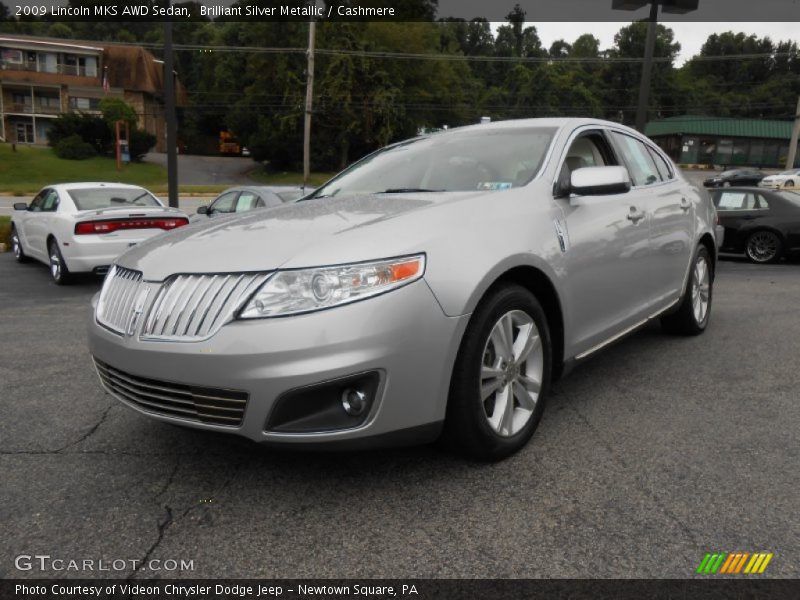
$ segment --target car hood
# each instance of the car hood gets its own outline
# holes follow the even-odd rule
[[[159,281],[176,273],[212,273],[266,271],[279,268],[314,266],[375,259],[423,251],[424,240],[433,234],[432,227],[446,225],[446,217],[430,218],[431,211],[441,213],[445,206],[471,200],[480,201],[487,192],[451,192],[422,194],[357,196],[310,200],[194,223],[151,239],[133,248],[119,258],[118,265],[143,272],[145,279]]]

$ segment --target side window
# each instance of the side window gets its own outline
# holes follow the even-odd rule
[[[251,192],[245,192],[240,193],[236,208],[236,212],[243,212],[251,210],[257,207],[260,200],[258,196]]]
[[[719,196],[717,204],[717,209],[721,211],[746,210],[751,210],[755,208],[756,202],[754,194],[743,192],[722,192]]]
[[[651,147],[646,147],[650,154],[663,181],[666,181],[674,178],[674,173],[663,157]]]
[[[234,203],[239,193],[234,191],[223,194],[212,204],[209,212],[214,213],[232,213],[234,210]]]
[[[559,175],[557,187],[561,190],[568,190],[569,186],[571,173],[575,170],[586,167],[618,165],[617,161],[605,138],[602,134],[593,132],[579,137],[573,141],[568,150]]]
[[[769,209],[769,204],[766,198],[763,194],[758,194],[757,197],[757,208],[767,210]]]
[[[655,164],[645,145],[641,142],[630,136],[612,131],[612,136],[617,143],[621,153],[626,161],[631,179],[635,186],[644,186],[653,184],[662,180]]]
[[[42,205],[47,194],[50,190],[42,190],[31,202],[29,208],[30,211],[36,212],[40,212],[42,209]]]
[[[44,197],[41,211],[51,212],[55,211],[58,206],[59,200],[57,191],[51,189],[47,191]]]

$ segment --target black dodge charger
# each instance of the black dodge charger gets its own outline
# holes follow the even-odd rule
[[[730,187],[711,192],[724,233],[721,251],[726,252],[745,253],[750,260],[756,263],[777,262],[783,255],[800,254],[800,193],[794,191],[772,190],[762,188]]]

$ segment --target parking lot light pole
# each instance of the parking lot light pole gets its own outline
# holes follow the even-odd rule
[[[164,61],[163,86],[165,101],[166,136],[167,152],[168,192],[169,206],[177,208],[179,204],[178,193],[177,139],[177,125],[176,120],[174,64],[172,40],[172,24],[170,20],[166,20],[164,24]],[[167,0],[167,8],[171,3]]]
[[[795,165],[797,147],[800,136],[800,97],[798,97],[798,101],[796,111],[787,160],[786,165],[787,170],[793,169]]]

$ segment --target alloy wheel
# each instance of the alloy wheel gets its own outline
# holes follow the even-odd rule
[[[19,239],[15,229],[11,239],[12,247],[13,252],[16,259],[19,260],[22,253]]]
[[[694,269],[692,285],[692,305],[695,319],[698,324],[702,324],[708,312],[710,289],[710,275],[707,262],[704,256],[699,256],[695,265]]]
[[[748,240],[746,250],[749,258],[755,262],[760,263],[765,263],[775,259],[780,243],[777,237],[773,233],[766,231],[754,233]]]
[[[61,274],[61,262],[59,254],[57,248],[54,244],[51,244],[50,251],[50,269],[52,277],[55,281],[59,281]]]
[[[544,352],[539,331],[532,317],[520,310],[512,310],[502,315],[492,328],[484,349],[480,377],[480,396],[486,420],[494,432],[503,437],[510,437],[522,430],[530,420],[539,398],[544,369]]]

